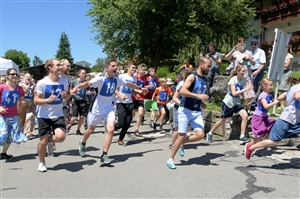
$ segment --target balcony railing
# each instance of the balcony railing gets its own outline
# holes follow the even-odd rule
[[[272,6],[269,8],[264,8],[260,11],[261,19],[261,23],[265,25],[269,23],[280,22],[284,20],[300,16],[300,3],[295,3],[297,4],[288,4],[285,6]]]

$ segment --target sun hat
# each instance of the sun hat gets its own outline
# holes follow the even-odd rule
[[[167,78],[167,80],[166,84],[169,85],[173,85],[175,83],[171,80],[173,79]]]

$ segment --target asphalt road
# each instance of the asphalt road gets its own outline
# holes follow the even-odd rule
[[[299,146],[286,146],[284,143],[273,149],[264,149],[257,151],[249,162],[242,154],[243,146],[239,144],[237,140],[229,140],[225,141],[215,136],[213,144],[208,144],[204,139],[199,142],[185,145],[185,157],[176,156],[175,161],[177,169],[171,170],[165,165],[170,153],[168,146],[171,136],[169,125],[164,125],[168,132],[162,137],[149,128],[149,117],[141,128],[140,132],[145,134],[143,138],[137,138],[133,136],[125,136],[126,146],[117,145],[118,132],[116,132],[108,155],[115,160],[110,166],[100,164],[99,157],[102,153],[104,135],[102,125],[98,127],[87,143],[87,156],[83,158],[78,155],[78,146],[81,136],[75,134],[76,126],[73,126],[64,143],[58,144],[54,157],[47,157],[46,162],[48,170],[45,174],[37,171],[38,163],[36,150],[38,137],[20,145],[12,144],[7,154],[14,154],[14,159],[8,162],[0,159],[1,169],[1,198],[238,198],[300,198],[300,192],[300,155]]]

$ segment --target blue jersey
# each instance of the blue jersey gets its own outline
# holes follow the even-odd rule
[[[195,72],[194,72],[190,75],[194,75],[195,79],[194,81],[188,89],[191,92],[199,94],[207,94],[207,81],[205,77],[201,77],[200,75]],[[181,102],[180,106],[188,109],[194,111],[200,111],[202,110],[201,106],[202,100],[198,99],[199,98],[194,98],[183,96]]]

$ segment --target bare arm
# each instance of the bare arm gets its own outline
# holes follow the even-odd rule
[[[172,99],[178,106],[180,104],[180,100],[178,99],[179,97],[179,92],[177,91],[176,90],[174,94]]]
[[[267,102],[265,98],[262,98],[261,101],[262,104],[265,109],[269,109],[275,105],[280,101],[276,100],[270,103]]]
[[[285,68],[287,68],[290,64],[292,60],[290,57],[284,65]]]
[[[73,95],[76,94],[79,89],[86,88],[92,85],[93,84],[89,81],[87,81],[82,83],[81,83],[73,88],[72,90],[71,88],[71,92]]]
[[[194,75],[189,75],[185,81],[182,87],[179,92],[180,95],[184,95],[184,96],[193,98],[197,98],[201,100],[208,100],[209,98],[210,97],[206,94],[200,94],[194,93],[189,91],[188,89],[194,81]]]
[[[52,95],[48,98],[43,98],[43,94],[41,93],[35,93],[34,96],[34,104],[39,105],[43,105],[53,101],[56,100],[56,96],[54,95]]]
[[[232,93],[232,96],[236,97],[237,96],[241,95],[242,94],[246,91],[251,89],[252,87],[253,89],[253,85],[251,84],[247,85],[244,89],[237,91],[236,92],[236,88],[234,84],[230,84],[230,89]]]
[[[232,59],[233,55],[233,53],[237,50],[237,46],[238,45],[234,46],[232,50],[227,54],[225,55],[225,59],[229,61]]]

